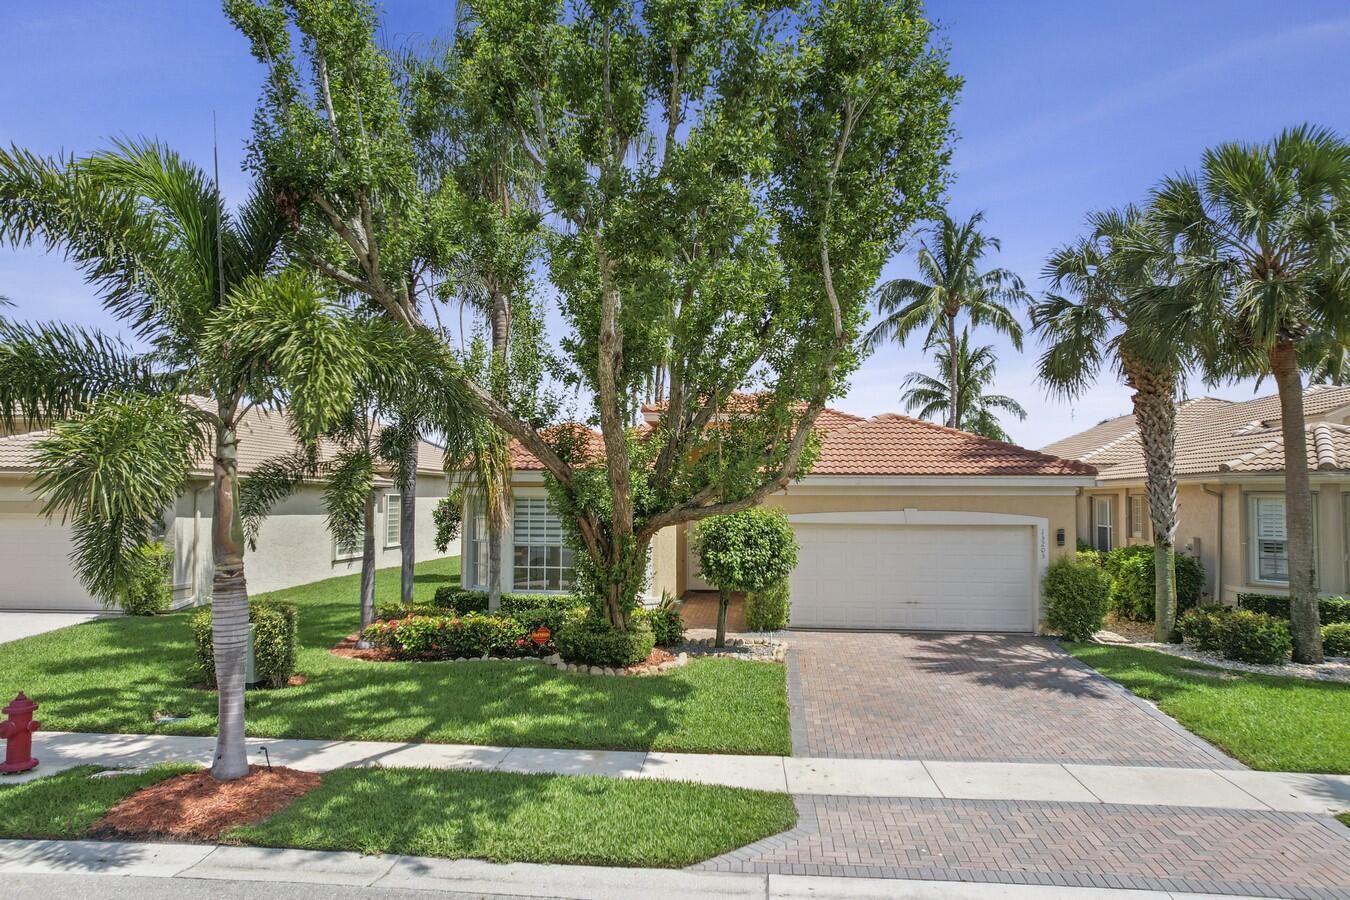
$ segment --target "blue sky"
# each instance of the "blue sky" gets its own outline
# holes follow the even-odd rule
[[[1350,133],[1350,4],[1328,0],[1209,0],[1134,2],[949,0],[928,6],[951,46],[953,69],[967,79],[959,107],[950,208],[958,218],[983,208],[990,231],[1004,241],[998,263],[1016,270],[1036,290],[1045,254],[1077,234],[1087,210],[1142,199],[1158,177],[1194,165],[1204,147],[1224,140],[1264,140],[1285,126],[1309,121]],[[0,140],[45,153],[90,151],[121,134],[156,136],[202,163],[210,163],[213,112],[219,129],[222,181],[228,195],[239,196],[248,178],[239,171],[260,75],[244,44],[210,0],[140,0],[135,4],[64,0],[58,3],[21,4],[6,12],[0,44]],[[1129,409],[1127,392],[1107,373],[1088,395],[1071,403],[1048,397],[1035,380],[1035,344],[1018,353],[1002,339],[985,336],[1001,350],[999,389],[1019,399],[1031,413],[1026,423],[1008,423],[1012,437],[1033,448]],[[67,263],[34,249],[0,249],[0,293],[17,302],[19,316],[114,326]],[[841,407],[864,415],[898,409],[899,384],[907,371],[931,367],[918,345],[884,349],[866,363]],[[385,40],[395,44],[440,34],[452,20],[450,2],[402,0],[385,4]],[[1194,391],[1239,398],[1253,395],[1249,383]],[[909,272],[909,256],[902,254],[886,266],[886,277]]]

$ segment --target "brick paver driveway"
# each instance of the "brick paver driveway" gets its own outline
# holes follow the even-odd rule
[[[788,662],[794,753],[799,756],[1022,762],[1061,762],[1239,769],[1241,765],[1128,692],[1082,665],[1044,639],[1022,635],[808,632],[791,632]]]

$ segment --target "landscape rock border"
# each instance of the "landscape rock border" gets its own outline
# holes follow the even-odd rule
[[[788,645],[786,641],[774,638],[760,637],[727,637],[723,648],[714,647],[715,637],[689,639],[679,649],[693,657],[707,657],[737,659],[745,661],[779,663],[785,662]]]
[[[567,662],[558,654],[542,658],[543,662],[556,668],[560,671],[569,673],[608,676],[626,676],[637,677],[658,675],[687,665],[690,659],[689,653],[682,652],[677,655],[666,653],[670,658],[653,665],[645,663],[627,667],[606,667]]]

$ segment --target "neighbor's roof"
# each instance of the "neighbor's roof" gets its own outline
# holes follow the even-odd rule
[[[810,475],[854,476],[1092,476],[1097,470],[1090,465],[1068,460],[897,414],[885,414],[869,419],[827,408],[818,417],[816,427],[822,434],[822,451]],[[512,459],[516,469],[541,470],[543,465],[517,442],[512,442]],[[588,430],[591,451],[598,458],[603,452],[600,435]]]
[[[283,413],[254,407],[246,412],[239,425],[238,465],[240,474],[249,474],[266,460],[295,453],[301,447],[293,434]],[[21,472],[33,469],[36,460],[35,447],[49,432],[43,429],[0,437],[0,471]],[[426,441],[420,441],[418,451],[418,472],[425,474],[443,474],[443,449]],[[212,462],[208,453],[197,461],[192,474],[212,475]],[[337,446],[330,441],[320,441],[320,458],[331,458],[336,454]]]
[[[1177,407],[1177,475],[1199,476],[1229,473],[1264,473],[1284,471],[1284,456],[1278,395],[1273,395],[1242,402],[1206,397],[1183,402]],[[1097,467],[1103,480],[1143,480],[1146,475],[1138,432],[1132,414],[1112,419],[1043,448],[1045,452],[1076,458]],[[1333,415],[1350,407],[1350,387],[1312,386],[1305,390],[1304,399],[1309,465],[1316,470],[1350,470],[1350,427]]]

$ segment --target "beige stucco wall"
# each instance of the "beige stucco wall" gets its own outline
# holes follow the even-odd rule
[[[245,553],[245,571],[250,593],[263,593],[334,576],[359,572],[361,559],[336,560],[333,541],[327,530],[321,486],[310,484],[277,505],[260,530],[258,549]],[[177,605],[208,601],[211,591],[212,569],[211,537],[212,501],[209,481],[194,478],[166,516],[166,539],[175,550],[172,577]],[[419,561],[442,556],[434,547],[433,510],[436,502],[446,494],[446,480],[442,475],[419,475],[417,495],[416,554]],[[0,478],[0,516],[39,521],[41,505],[30,492],[31,480],[17,476]],[[385,518],[388,494],[397,492],[387,487],[381,491],[376,511],[376,565],[380,568],[400,565],[400,547],[385,545]],[[16,571],[25,563],[6,556],[6,547],[0,545],[0,571]],[[63,596],[60,608],[101,608],[86,596],[73,601]],[[53,541],[65,542],[65,530],[53,528]],[[38,599],[32,607],[57,608]],[[449,548],[448,555],[458,555],[457,543]],[[67,580],[76,583],[72,572]]]
[[[1247,521],[1250,494],[1283,493],[1283,480],[1278,477],[1205,482],[1185,481],[1178,486],[1178,522],[1176,545],[1179,551],[1199,558],[1207,571],[1206,593],[1211,599],[1234,605],[1239,592],[1285,593],[1282,585],[1256,582],[1252,576],[1252,558]],[[1317,570],[1319,590],[1326,595],[1350,593],[1349,561],[1345,509],[1350,486],[1336,479],[1313,477],[1316,509]],[[1142,491],[1142,485],[1085,489],[1078,498],[1080,538],[1091,539],[1090,497],[1108,492],[1120,497]],[[1117,502],[1117,534],[1123,533],[1124,522],[1119,513],[1123,500]]]

